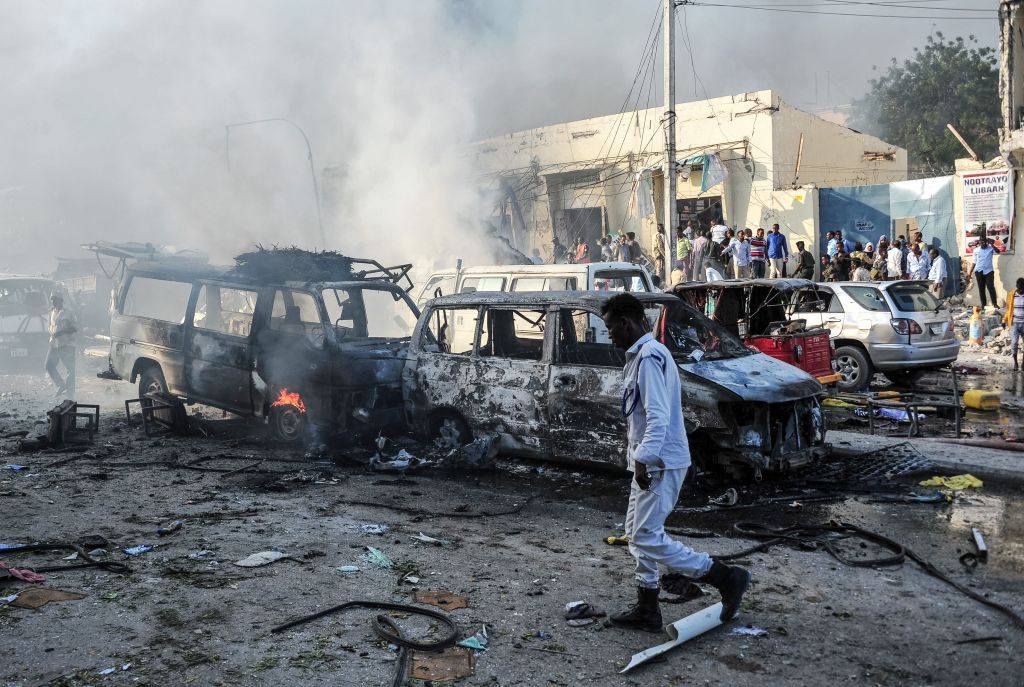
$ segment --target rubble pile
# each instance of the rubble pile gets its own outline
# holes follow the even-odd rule
[[[951,312],[956,336],[963,344],[964,348],[968,350],[1010,355],[1010,341],[1007,332],[1003,326],[1001,316],[990,306],[984,310],[982,317],[984,336],[984,344],[980,346],[969,343],[970,322],[973,312],[973,306],[964,305],[963,296],[954,296],[945,301]]]

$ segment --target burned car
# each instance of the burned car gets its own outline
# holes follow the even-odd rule
[[[480,434],[496,434],[501,452],[528,457],[624,469],[626,463],[625,422],[621,412],[621,384],[625,353],[612,345],[599,313],[602,303],[615,294],[576,292],[537,292],[529,293],[469,293],[438,298],[428,302],[414,332],[403,377],[408,421],[417,432],[464,444]],[[684,413],[694,462],[700,469],[718,469],[741,479],[805,465],[826,454],[825,431],[819,400],[822,388],[813,376],[773,358],[750,350],[734,335],[672,294],[636,294],[647,310],[654,335],[669,348],[678,365],[683,392]]]
[[[0,276],[0,370],[5,372],[26,371],[41,373],[49,346],[48,326],[49,322],[50,296],[56,293],[64,294],[62,287],[50,279],[24,276]],[[69,308],[74,304],[68,303]]]
[[[267,417],[276,438],[296,442],[309,433],[358,434],[404,423],[401,377],[404,350],[419,313],[406,293],[410,265],[384,267],[375,261],[352,259],[334,254],[275,255],[275,251],[261,251],[237,257],[233,269],[199,264],[140,262],[128,266],[117,291],[111,323],[110,371],[100,376],[139,382],[139,396],[167,394],[187,402],[198,402],[240,415]]]

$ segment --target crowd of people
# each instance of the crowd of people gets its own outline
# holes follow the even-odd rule
[[[554,262],[588,263],[594,261],[648,263],[660,280],[670,259],[672,284],[690,281],[712,281],[730,278],[814,278],[816,260],[802,241],[795,241],[795,251],[791,251],[787,239],[777,223],[766,233],[763,228],[738,230],[727,226],[719,217],[706,226],[692,219],[678,229],[674,241],[668,241],[663,225],[658,224],[649,254],[642,249],[633,232],[601,237],[598,248],[600,255],[593,255],[589,243],[578,237],[570,249],[555,241]],[[928,281],[934,295],[941,298],[945,294],[949,274],[946,260],[936,247],[926,245],[922,232],[915,232],[910,240],[901,235],[892,241],[885,235],[879,237],[877,244],[854,242],[838,230],[827,232],[825,250],[819,260],[821,282],[917,280]],[[983,236],[972,253],[971,278],[977,281],[982,308],[990,301],[995,305],[993,254],[1000,251]],[[536,263],[543,262],[535,248],[532,259]]]

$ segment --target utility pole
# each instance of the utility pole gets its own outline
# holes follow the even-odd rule
[[[672,265],[675,257],[674,244],[678,224],[675,158],[676,143],[675,80],[674,13],[676,0],[664,0],[664,64],[663,68],[665,105],[664,125],[665,129],[665,151],[666,163],[664,175],[664,217],[666,252],[665,273],[661,276],[666,287],[671,285]]]
[[[321,250],[326,250],[326,236],[324,228],[319,189],[311,144],[304,130],[296,123],[290,119],[278,117],[244,122],[233,123],[225,125],[225,149],[227,166],[230,171],[230,134],[232,128],[269,123],[279,122],[289,125],[300,133],[305,144],[311,177],[321,243]]]

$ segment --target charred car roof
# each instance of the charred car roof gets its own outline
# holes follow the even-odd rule
[[[128,266],[127,273],[138,276],[188,281],[205,280],[259,287],[310,288],[315,287],[319,288],[346,287],[370,285],[396,286],[397,290],[404,290],[388,279],[380,278],[359,279],[358,274],[348,275],[351,278],[325,281],[306,281],[294,280],[284,281],[259,279],[255,276],[238,272],[233,267],[194,263],[139,262]]]

